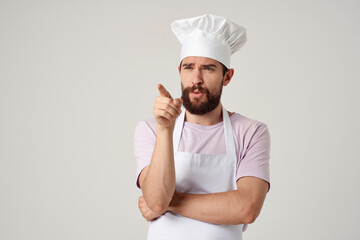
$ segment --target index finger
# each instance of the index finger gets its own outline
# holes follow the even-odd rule
[[[161,96],[170,98],[172,99],[171,95],[170,94],[162,84],[158,84],[157,87]]]

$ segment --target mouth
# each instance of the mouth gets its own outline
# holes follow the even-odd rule
[[[195,85],[191,87],[190,97],[191,96],[195,98],[199,98],[203,96],[203,90],[202,86],[197,86]]]
[[[198,98],[202,97],[203,96],[203,92],[198,89],[193,89],[195,90],[191,91],[190,95],[193,97]]]
[[[199,92],[191,92],[190,94],[192,97],[199,98],[203,96],[203,93]]]

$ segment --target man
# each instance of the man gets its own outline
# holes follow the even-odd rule
[[[137,184],[142,190],[143,195],[139,199],[139,207],[145,219],[150,221],[148,239],[165,240],[176,239],[180,240],[191,239],[201,240],[222,239],[242,239],[242,231],[259,216],[269,185],[269,160],[270,138],[267,126],[259,121],[253,120],[239,114],[226,111],[221,102],[222,87],[228,85],[234,75],[234,69],[230,69],[230,55],[241,47],[246,41],[246,32],[244,28],[222,17],[210,15],[175,21],[172,25],[172,30],[182,44],[181,61],[178,68],[182,86],[182,97],[174,99],[161,83],[157,87],[160,95],[155,100],[153,111],[155,119],[139,122],[135,132],[135,154],[138,165],[138,177]],[[185,110],[180,110],[183,103]]]

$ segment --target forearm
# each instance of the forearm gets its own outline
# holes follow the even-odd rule
[[[164,128],[158,127],[157,132],[156,141],[151,161],[145,177],[142,183],[142,190],[145,200],[148,205],[150,209],[156,212],[163,212],[169,205],[175,190],[175,172],[174,161],[172,136],[173,128]]]
[[[183,216],[202,221],[215,224],[230,225],[249,223],[253,222],[261,210],[259,208],[258,213],[253,207],[250,200],[240,192],[235,190],[233,191],[210,194],[191,194],[175,193],[169,207],[169,211],[179,214]]]

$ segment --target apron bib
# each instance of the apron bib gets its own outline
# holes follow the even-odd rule
[[[236,189],[236,164],[237,160],[235,146],[230,119],[225,108],[222,107],[224,129],[224,133],[226,144],[226,154],[216,155],[182,152],[178,152],[178,147],[180,142],[185,116],[184,110],[176,122],[173,135],[174,155],[176,178],[176,192],[196,194],[204,194],[230,191]],[[221,240],[242,240],[242,231],[243,225],[220,225],[212,224],[188,218],[171,212],[168,212],[163,215],[149,224],[148,240]]]

